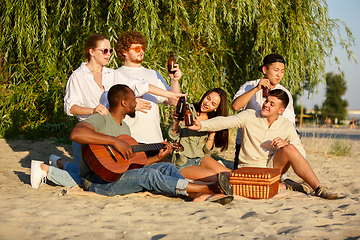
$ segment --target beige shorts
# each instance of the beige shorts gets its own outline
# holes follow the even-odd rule
[[[260,167],[269,168],[273,168],[273,159],[275,155],[274,155],[268,160],[266,165],[253,165],[250,167]],[[238,166],[238,168],[245,167],[249,167],[249,164],[245,164],[239,163]]]

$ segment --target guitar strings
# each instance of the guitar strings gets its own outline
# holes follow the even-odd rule
[[[135,145],[131,146],[131,147],[134,153],[135,152],[148,151],[161,149],[163,148],[163,144],[159,143],[154,143],[156,144],[145,144]]]

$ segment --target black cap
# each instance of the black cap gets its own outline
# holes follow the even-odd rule
[[[285,66],[285,61],[283,57],[281,55],[277,54],[270,54],[264,57],[262,65],[257,69],[261,72],[262,72],[262,67],[266,65],[271,63],[278,62],[283,63]]]

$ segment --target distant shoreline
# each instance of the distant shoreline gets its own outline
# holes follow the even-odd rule
[[[329,127],[317,126],[308,126],[304,127],[297,127],[296,129],[300,132],[300,136],[303,137],[311,137],[326,138],[347,139],[353,139],[355,140],[360,139],[360,128],[352,129],[349,128],[349,126],[333,127],[327,128]]]

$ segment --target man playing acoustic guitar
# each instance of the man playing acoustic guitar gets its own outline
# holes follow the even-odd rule
[[[80,165],[80,175],[84,182],[85,189],[99,194],[111,196],[128,194],[138,192],[145,190],[154,190],[161,192],[185,196],[187,196],[195,201],[204,201],[217,202],[221,204],[228,204],[233,200],[232,189],[226,176],[220,173],[219,178],[219,182],[211,185],[204,185],[191,183],[183,177],[173,164],[159,161],[171,152],[171,147],[166,141],[162,143],[166,146],[160,150],[158,155],[147,159],[145,167],[127,170],[120,175],[119,179],[113,182],[106,181],[91,169],[87,161],[82,157]],[[114,86],[109,90],[108,97],[110,114],[104,115],[94,114],[85,120],[77,124],[72,131],[70,136],[71,140],[83,144],[97,144],[113,146],[122,156],[124,161],[130,161],[134,154],[130,145],[126,142],[119,139],[118,136],[125,134],[130,135],[130,131],[127,125],[123,120],[127,114],[134,118],[136,105],[135,96],[132,90],[125,85],[119,84]]]

